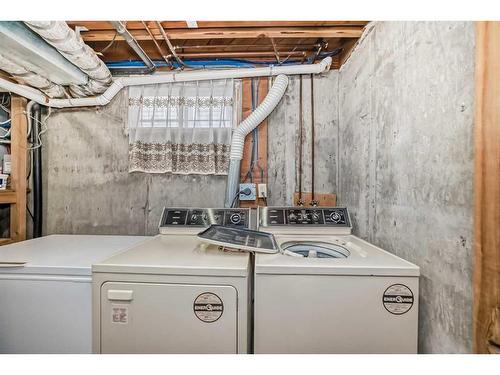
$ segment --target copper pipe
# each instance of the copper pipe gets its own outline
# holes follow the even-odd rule
[[[303,77],[301,74],[299,77],[299,182],[299,200],[296,205],[302,206],[304,203],[302,199],[302,171],[303,137]]]
[[[159,21],[156,21],[158,27],[161,33],[163,38],[167,44],[172,54],[180,65],[185,67],[187,66],[180,57],[176,54],[175,49],[171,43],[163,27]]]
[[[311,203],[310,201],[311,206],[317,206],[318,202],[315,199],[315,140],[315,124],[314,101],[314,75],[312,74],[310,75],[311,89],[311,146],[312,150],[311,151]]]
[[[172,64],[166,55],[163,54],[163,52],[156,39],[145,22],[143,21],[141,21],[149,35],[151,36],[151,38],[155,45],[158,51],[167,64],[171,66]]]
[[[278,64],[281,64],[280,59],[279,53],[278,52],[276,48],[276,45],[274,41],[274,38],[271,37],[270,39],[272,44],[275,56]]]

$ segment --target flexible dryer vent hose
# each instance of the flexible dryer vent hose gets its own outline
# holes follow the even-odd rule
[[[281,74],[276,77],[276,80],[263,101],[236,129],[233,133],[232,138],[230,154],[230,161],[225,199],[225,207],[230,207],[238,192],[240,173],[240,165],[243,154],[243,150],[245,137],[263,121],[266,119],[279,103],[285,93],[288,83],[288,76]]]

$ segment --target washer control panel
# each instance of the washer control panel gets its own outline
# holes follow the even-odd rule
[[[311,226],[334,227],[350,227],[350,222],[347,208],[337,207],[313,207],[309,208],[303,207],[261,207],[259,211],[260,226],[266,227],[279,226]]]
[[[232,209],[226,208],[169,208],[165,207],[163,211],[159,227],[162,233],[162,228],[203,228],[208,227],[213,224],[250,229],[250,209],[246,208],[236,208]]]

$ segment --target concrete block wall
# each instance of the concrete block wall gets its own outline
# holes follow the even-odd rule
[[[472,351],[473,176],[474,30],[473,22],[382,22],[374,24],[340,71],[339,84],[339,162],[338,203],[350,207],[356,235],[421,266],[419,351],[426,353],[467,353]]]

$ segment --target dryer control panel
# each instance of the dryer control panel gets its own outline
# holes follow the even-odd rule
[[[259,212],[259,226],[264,227],[301,226],[328,227],[345,227],[350,228],[351,226],[348,213],[347,208],[337,207],[260,207]]]
[[[164,207],[159,227],[161,233],[171,233],[177,229],[182,230],[182,228],[187,229],[192,228],[196,233],[201,231],[202,228],[206,228],[213,224],[248,229],[250,229],[250,209],[246,208],[172,208]]]

